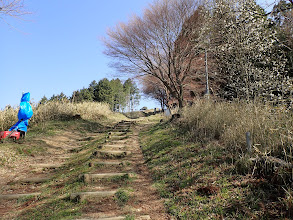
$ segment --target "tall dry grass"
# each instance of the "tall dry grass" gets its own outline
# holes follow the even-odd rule
[[[0,131],[6,130],[18,121],[17,116],[18,110],[14,108],[10,107],[8,108],[6,108],[2,111],[0,111]]]
[[[230,103],[226,102],[216,102],[205,100],[197,100],[192,107],[188,107],[184,109],[182,118],[180,121],[180,127],[186,131],[191,139],[203,142],[216,139],[229,150],[236,153],[246,152],[246,132],[251,132],[254,152],[259,151],[265,154],[277,157],[285,161],[293,162],[293,149],[292,145],[293,141],[293,117],[292,113],[284,108],[277,108],[269,105],[256,103],[234,102]]]
[[[104,103],[89,102],[79,103],[60,102],[56,101],[57,102],[49,102],[44,104],[33,106],[33,110],[34,112],[33,116],[30,120],[30,125],[33,125],[47,121],[54,120],[60,120],[69,119],[76,115],[80,115],[82,119],[88,120],[92,120],[96,121],[105,118],[115,118],[114,113],[110,109],[109,105]],[[17,117],[18,109],[16,108],[7,108],[0,112],[0,130],[6,130],[10,128],[14,124],[18,121]]]
[[[231,103],[223,102],[216,103],[208,100],[198,100],[193,106],[184,109],[182,118],[178,121],[180,128],[180,132],[184,131],[191,140],[199,141],[207,143],[216,139],[220,145],[224,146],[226,157],[231,158],[234,164],[234,171],[240,174],[249,174],[259,176],[266,179],[272,184],[282,188],[287,198],[281,200],[291,211],[293,207],[293,126],[293,112],[284,108],[264,104],[254,103],[235,102]],[[252,152],[247,151],[246,136],[246,132],[251,132],[252,136]]]

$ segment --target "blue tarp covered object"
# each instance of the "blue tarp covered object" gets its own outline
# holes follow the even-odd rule
[[[27,132],[28,120],[29,119],[32,117],[33,113],[32,107],[31,106],[29,102],[30,100],[30,93],[26,93],[22,95],[19,112],[18,113],[18,117],[19,121],[9,129],[9,131],[16,130],[20,130],[26,132]]]
[[[21,99],[20,108],[18,114],[18,119],[21,120],[27,120],[31,118],[33,114],[32,108],[29,102],[30,100],[30,93],[27,93],[23,94],[23,95]]]
[[[28,120],[23,120],[25,121],[19,121],[9,129],[9,131],[16,130],[20,130],[26,132],[27,132]]]

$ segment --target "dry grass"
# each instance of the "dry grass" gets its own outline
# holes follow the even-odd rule
[[[80,115],[82,119],[86,120],[90,120],[97,121],[103,119],[109,119],[114,120],[127,119],[121,114],[117,113],[113,113],[110,109],[109,105],[104,103],[88,102],[80,103],[74,104],[76,103],[62,102],[47,102],[49,103],[39,105],[37,106],[33,106],[34,115],[30,120],[30,125],[33,125],[47,121],[54,120],[64,120],[72,118],[76,115]],[[6,130],[18,121],[17,117],[18,109],[14,108],[7,108],[0,112],[0,130]]]
[[[218,140],[220,144],[226,148],[233,155],[233,160],[256,158],[262,158],[265,156],[271,156],[280,159],[289,164],[293,162],[293,149],[292,145],[293,139],[293,117],[292,113],[284,108],[270,106],[270,105],[250,103],[238,102],[229,103],[225,102],[216,102],[205,100],[199,100],[191,107],[184,109],[183,116],[179,122],[180,130],[185,133],[188,139],[198,142],[207,143],[212,140]],[[253,148],[252,153],[248,154],[246,140],[246,132],[251,132]],[[286,170],[287,176],[293,178],[292,171]],[[268,165],[266,163],[261,165]]]
[[[206,140],[205,143],[199,143],[191,139],[189,140],[182,133],[178,134],[178,129],[173,124],[165,123],[159,123],[156,125],[150,125],[148,130],[141,132],[140,138],[142,149],[146,162],[152,173],[152,177],[156,183],[155,186],[161,196],[166,199],[166,207],[169,213],[173,215],[175,219],[292,219],[292,212],[293,196],[292,189],[288,188],[284,185],[276,184],[270,179],[251,175],[251,174],[235,172],[235,168],[238,163],[235,163],[236,158],[239,158],[239,153],[228,151],[224,146],[221,140]],[[246,165],[247,160],[243,160],[242,166]]]
[[[279,166],[263,158],[280,158],[280,160],[292,166],[292,139],[293,119],[292,114],[284,109],[262,104],[217,102],[205,100],[197,100],[192,107],[186,107],[182,112],[181,118],[173,120],[171,124],[165,122],[150,126],[149,130],[142,132],[140,138],[142,148],[147,165],[151,169],[153,178],[156,182],[156,186],[161,196],[166,199],[167,210],[177,219],[292,219],[293,196],[292,183],[292,168]],[[246,141],[246,131],[251,131],[254,147],[251,153],[247,152]]]
[[[13,125],[13,124],[17,122],[17,116],[18,110],[13,108],[6,108],[2,111],[0,111],[0,131],[1,131],[5,130]]]
[[[112,114],[113,114],[107,104],[101,103],[88,102],[80,103],[74,104],[76,103],[62,102],[49,102],[45,104],[37,106],[34,110],[34,115],[31,121],[34,122],[39,122],[51,120],[60,120],[68,118],[71,118],[76,115],[80,115],[83,119],[88,120],[96,120],[101,118],[102,117],[106,117]]]
[[[282,108],[275,108],[269,105],[250,103],[235,103],[219,102],[221,103],[203,100],[199,100],[191,107],[186,108],[183,113],[183,117],[180,124],[187,130],[191,138],[201,142],[214,139],[220,140],[228,149],[246,152],[246,132],[251,132],[253,139],[253,145],[263,152],[268,151],[266,152],[278,153],[283,152],[283,149],[288,149],[292,147],[293,133],[293,120],[292,113]],[[292,156],[291,153],[286,156]]]

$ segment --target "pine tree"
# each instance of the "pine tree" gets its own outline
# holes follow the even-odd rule
[[[49,100],[49,101],[53,101],[68,102],[69,101],[68,97],[62,92],[60,94],[56,95],[54,94]]]
[[[126,95],[126,107],[128,107],[128,111],[133,111],[134,107],[138,105],[141,97],[139,93],[139,90],[135,82],[134,83],[131,79],[127,79],[124,84],[123,86],[125,95]]]
[[[110,82],[111,87],[113,92],[112,95],[112,99],[110,104],[111,104],[113,112],[114,111],[121,111],[123,107],[125,104],[125,95],[123,89],[123,85],[120,79],[116,78],[118,79],[112,79]]]
[[[111,103],[113,94],[113,91],[110,82],[107,78],[103,78],[105,79],[100,80],[94,91],[94,101],[101,102]]]

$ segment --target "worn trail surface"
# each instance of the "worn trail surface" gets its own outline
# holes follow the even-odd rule
[[[26,145],[40,143],[45,152],[22,152],[25,156],[17,156],[10,162],[11,166],[0,166],[0,219],[27,219],[26,212],[35,213],[39,207],[46,207],[46,201],[54,201],[57,205],[59,200],[63,200],[78,207],[79,216],[62,214],[67,219],[142,219],[155,219],[162,220],[170,218],[166,213],[163,203],[153,185],[149,171],[145,164],[139,144],[138,137],[140,127],[131,121],[122,121],[114,126],[109,133],[86,132],[82,134],[78,131],[71,131],[65,130],[48,137],[35,137],[33,143],[27,143]],[[75,173],[75,179],[68,181],[79,186],[75,188],[66,186],[65,179],[69,176],[68,172],[74,172],[78,168],[69,166],[76,163],[86,167]],[[51,194],[45,191],[46,186],[59,189]],[[63,194],[54,195],[61,191]],[[97,139],[105,141],[99,143]],[[22,151],[28,149],[22,147]],[[45,219],[51,219],[48,215]],[[70,187],[70,191],[65,190]],[[74,207],[70,211],[74,212]]]

